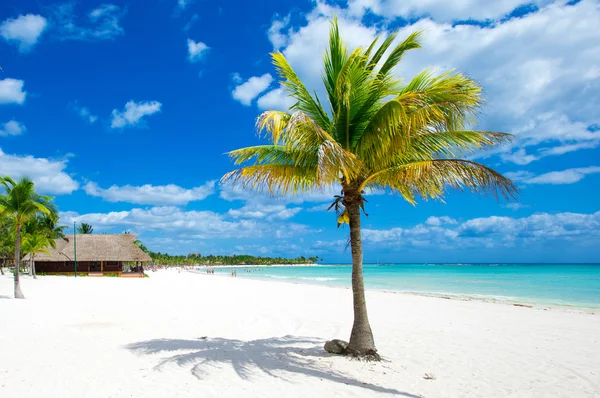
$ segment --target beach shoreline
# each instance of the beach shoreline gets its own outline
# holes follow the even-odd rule
[[[352,296],[349,289],[228,277],[212,278],[206,275],[172,269],[148,272],[150,278],[71,278],[41,275],[37,280],[22,275],[24,300],[12,300],[12,277],[0,276],[0,327],[9,337],[0,340],[3,363],[0,367],[0,395],[10,397],[116,397],[147,396],[192,397],[254,396],[443,397],[594,397],[600,394],[600,380],[594,366],[600,363],[599,317],[581,312],[547,311],[482,302],[452,300],[367,290],[366,295],[376,346],[386,361],[377,363],[361,362],[327,354],[323,349],[324,341],[335,338],[347,339],[352,325]],[[424,378],[425,373],[435,375],[434,380]]]
[[[493,304],[523,307],[546,311],[548,310],[581,313],[597,315],[600,314],[600,305],[581,305],[569,303],[554,303],[516,297],[497,296],[489,295],[469,295],[444,292],[428,292],[408,291],[372,288],[367,287],[366,290],[385,293],[436,298],[449,300],[483,302]],[[329,288],[351,290],[350,286],[335,285],[324,283],[311,283],[307,281],[276,279],[256,277],[252,278],[247,278],[240,272],[240,278],[258,281],[311,286],[320,286]],[[190,273],[207,276],[228,277],[232,275],[228,273],[223,273],[207,274],[205,267],[201,270],[194,270],[186,269],[185,271]],[[244,268],[244,266],[232,266],[231,268]],[[208,270],[217,267],[207,267]]]

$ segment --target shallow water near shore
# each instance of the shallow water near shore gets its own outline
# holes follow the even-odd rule
[[[596,308],[600,308],[600,264],[376,264],[364,264],[364,273],[366,289],[384,290],[469,299],[512,301],[536,304]],[[290,266],[240,267],[236,268],[238,277],[343,287],[349,287],[351,283],[351,265],[320,265],[309,267],[298,267]],[[232,269],[216,269],[218,274],[230,274]]]

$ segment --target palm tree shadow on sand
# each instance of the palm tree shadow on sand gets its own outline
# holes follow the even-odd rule
[[[272,377],[287,380],[285,374],[296,373],[308,376],[354,386],[378,392],[398,395],[413,398],[420,398],[420,396],[390,388],[364,383],[331,369],[319,359],[331,356],[322,349],[324,341],[317,339],[292,336],[282,337],[247,341],[218,338],[187,340],[179,339],[159,339],[137,342],[128,344],[125,348],[137,354],[146,354],[177,353],[174,355],[165,357],[153,368],[160,371],[163,366],[174,363],[181,367],[191,367],[191,373],[199,379],[203,379],[209,375],[211,369],[216,369],[229,364],[241,378],[248,380],[258,370]]]

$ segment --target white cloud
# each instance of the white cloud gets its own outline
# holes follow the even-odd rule
[[[0,24],[0,34],[7,42],[16,44],[21,53],[30,51],[37,42],[47,26],[47,20],[40,15],[28,14],[26,15],[21,15],[16,18],[8,19]]]
[[[279,50],[287,44],[288,37],[287,33],[282,33],[282,30],[289,26],[290,21],[290,17],[288,16],[280,20],[279,15],[275,15],[275,17],[268,31],[268,36],[275,50]]]
[[[19,104],[24,104],[26,96],[27,93],[23,90],[24,82],[23,80],[11,79],[12,78],[7,78],[0,81],[0,104],[8,104],[12,103]]]
[[[246,106],[250,106],[253,99],[255,98],[269,87],[273,80],[273,77],[268,73],[267,73],[259,77],[258,76],[252,77],[245,82],[239,85],[232,91],[232,95],[234,99]]]
[[[269,221],[276,220],[285,220],[291,218],[300,212],[303,209],[299,207],[291,208],[287,208],[285,204],[273,205],[255,204],[250,204],[238,209],[230,209],[227,214],[234,218],[251,219],[265,219]]]
[[[431,216],[426,220],[425,224],[431,226],[440,226],[444,224],[449,224],[453,225],[458,223],[456,220],[447,216],[437,217],[433,216]]]
[[[353,15],[362,16],[368,10],[375,14],[391,19],[398,17],[409,19],[424,17],[430,17],[436,20],[442,21],[465,20],[485,20],[489,19],[496,20],[506,16],[519,6],[548,3],[553,0],[504,0],[500,1],[478,0],[462,0],[458,1],[436,0],[349,0],[349,10]]]
[[[161,186],[155,186],[147,184],[140,186],[130,186],[132,185],[118,186],[114,185],[107,189],[103,189],[93,182],[88,182],[85,186],[85,191],[88,195],[100,197],[109,202],[124,202],[136,204],[161,205],[186,205],[192,201],[200,201],[215,193],[215,181],[210,181],[205,184],[194,188],[188,189],[172,184]]]
[[[111,128],[122,128],[130,126],[135,126],[143,122],[142,118],[160,112],[162,105],[159,101],[150,101],[136,102],[132,100],[126,103],[124,112],[122,112],[115,109],[112,112]]]
[[[399,31],[400,40],[416,30],[423,30],[422,49],[408,53],[397,70],[399,76],[410,79],[427,66],[439,72],[456,68],[482,84],[487,102],[478,124],[479,128],[514,133],[518,139],[505,160],[526,163],[544,157],[596,146],[600,139],[600,132],[589,127],[600,122],[596,106],[600,99],[600,30],[595,28],[600,17],[600,3],[594,0],[582,0],[575,4],[568,4],[564,1],[538,1],[539,10],[517,18],[499,20],[489,26],[450,24],[448,20],[472,18],[499,18],[526,1],[491,2],[477,1],[445,2],[440,0],[420,1],[355,0],[350,2],[350,8],[340,8],[317,1],[313,10],[306,14],[306,21],[304,25],[279,32],[278,43],[286,43],[282,51],[311,92],[315,89],[324,99],[321,78],[322,56],[327,44],[330,17],[338,15],[341,33],[349,48],[368,45],[378,33],[385,33],[386,24],[364,25],[362,19],[365,7],[373,12],[391,16],[403,12],[433,14],[435,19],[424,18],[402,27]],[[519,151],[529,146],[539,146],[530,153]]]
[[[265,110],[275,110],[288,111],[290,107],[294,105],[296,101],[292,97],[288,96],[284,89],[281,87],[276,89],[275,89],[268,92],[257,100],[257,104],[260,109]]]
[[[323,212],[328,210],[331,205],[331,203],[326,203],[318,205],[306,209],[307,212]]]
[[[560,155],[571,152],[577,151],[583,149],[592,149],[598,147],[600,144],[600,140],[598,141],[582,142],[581,143],[559,146],[551,148],[544,148],[540,150],[540,154],[542,157],[547,156],[556,155]]]
[[[110,40],[124,34],[124,30],[120,25],[121,18],[125,15],[126,10],[122,10],[119,6],[112,4],[103,4],[96,8],[91,10],[87,15],[87,24],[83,25],[79,25],[75,22],[79,19],[75,14],[74,9],[74,3],[64,3],[51,6],[53,12],[51,20],[54,29],[61,40]]]
[[[61,213],[61,220],[70,224],[74,221],[89,223],[101,229],[120,228],[130,228],[137,231],[165,231],[173,233],[173,238],[180,238],[184,236],[193,239],[228,238],[249,237],[262,234],[256,221],[242,220],[237,222],[227,221],[219,214],[209,211],[184,211],[176,207],[167,206],[143,209],[137,208],[127,211],[101,213],[79,214],[75,212],[67,212]]]
[[[74,212],[64,212],[60,214],[62,222],[70,225],[73,221],[90,223],[96,228],[102,230],[118,230],[129,229],[138,232],[168,233],[170,239],[180,242],[184,239],[190,243],[208,239],[257,238],[276,238],[280,239],[312,232],[307,226],[293,223],[279,224],[275,221],[265,222],[255,219],[241,219],[232,221],[225,216],[211,211],[185,211],[177,207],[169,206],[161,207],[137,208],[127,211],[81,214]]]
[[[533,173],[528,171],[520,171],[503,173],[508,178],[526,184],[550,184],[555,185],[572,184],[578,182],[583,179],[586,175],[600,173],[600,167],[596,166],[589,166],[591,167],[573,168],[560,171],[554,171],[542,174],[537,176]]]
[[[552,184],[554,185],[571,184],[578,182],[583,179],[586,175],[600,173],[600,167],[592,166],[593,167],[578,168],[574,168],[561,171],[556,171],[550,172],[534,177],[523,180],[524,183],[531,184]]]
[[[79,105],[77,101],[71,104],[70,105],[70,106],[81,118],[91,124],[95,123],[98,119],[98,117],[97,116],[92,114],[90,110],[86,107],[82,106]]]
[[[36,185],[37,190],[41,193],[52,194],[69,194],[78,189],[79,184],[65,172],[67,165],[67,159],[60,159],[56,160],[43,158],[38,158],[31,156],[23,156],[7,154],[0,150],[0,167],[1,175],[8,175],[15,179],[23,177],[28,177],[32,179]]]
[[[521,148],[511,153],[505,153],[501,154],[501,158],[505,161],[514,163],[520,165],[525,165],[539,159],[539,157],[531,154],[527,154],[525,148]]]
[[[562,213],[553,214],[543,213],[538,213],[522,218],[503,217],[493,216],[468,220],[462,223],[449,224],[445,226],[419,224],[411,228],[394,228],[382,230],[372,229],[363,229],[363,238],[366,246],[385,247],[394,250],[404,250],[408,247],[434,247],[438,250],[461,250],[467,248],[475,248],[512,247],[518,245],[526,247],[537,242],[547,242],[553,240],[570,241],[576,244],[588,245],[595,243],[600,236],[600,211],[592,214]]]
[[[530,206],[528,205],[516,202],[517,203],[510,203],[503,205],[501,206],[512,210],[520,210],[525,208],[529,208]]]
[[[0,125],[0,136],[6,137],[7,136],[15,136],[20,135],[26,132],[26,126],[21,123],[14,120],[10,120],[2,125]]]
[[[205,43],[201,42],[195,42],[194,40],[187,38],[188,52],[188,58],[190,62],[195,63],[201,61],[210,49]]]

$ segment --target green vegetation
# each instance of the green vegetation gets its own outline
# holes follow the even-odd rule
[[[156,253],[148,250],[144,247],[145,251],[153,259],[153,264],[160,265],[172,265],[176,266],[191,265],[209,265],[213,266],[226,265],[264,265],[287,264],[285,265],[316,263],[319,261],[318,257],[300,257],[292,259],[277,257],[260,257],[248,255],[214,256],[216,255],[203,256],[195,255],[184,256],[170,255],[166,253]]]
[[[56,213],[56,209],[52,202],[52,198],[48,196],[42,196],[37,193],[33,182],[27,178],[23,178],[16,182],[11,178],[7,176],[0,179],[0,184],[5,187],[6,195],[0,195],[0,213],[8,219],[9,227],[9,234],[14,236],[14,259],[15,263],[14,280],[14,294],[15,298],[24,298],[20,285],[19,274],[22,256],[21,247],[22,238],[21,233],[25,224],[39,217],[52,216]]]
[[[282,53],[276,52],[272,56],[281,84],[295,101],[289,112],[267,111],[258,117],[257,127],[271,143],[231,151],[230,155],[240,168],[225,175],[222,180],[275,195],[298,194],[339,186],[343,189],[330,208],[336,209],[338,225],[349,224],[353,266],[352,277],[354,319],[347,354],[372,358],[378,357],[367,314],[362,268],[361,211],[365,211],[365,194],[372,190],[387,190],[398,194],[413,205],[418,197],[425,199],[441,199],[449,188],[512,198],[517,190],[510,180],[484,165],[465,159],[469,154],[510,141],[511,136],[503,133],[469,130],[482,103],[481,88],[476,82],[459,73],[449,72],[438,75],[426,70],[405,83],[394,75],[397,66],[407,51],[420,48],[418,31],[394,47],[397,34],[393,33],[379,42],[379,37],[367,48],[348,50],[339,33],[337,19],[331,25],[329,46],[323,59],[323,82],[327,100],[311,95]]]
[[[93,232],[93,227],[89,224],[85,223],[81,223],[77,228],[77,232],[80,234],[92,234]]]
[[[47,248],[55,245],[54,240],[48,237],[43,229],[39,229],[24,235],[23,241],[22,250],[24,254],[30,254],[31,258],[30,271],[30,275],[33,275],[34,279],[36,278],[35,265],[35,255],[38,253],[49,253]]]

